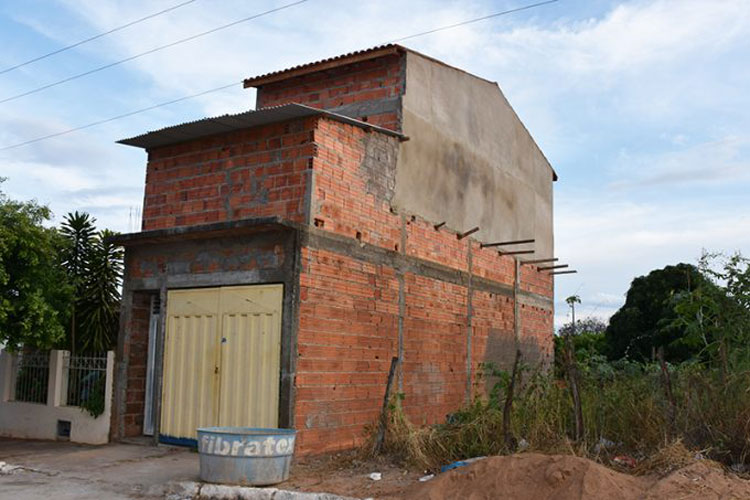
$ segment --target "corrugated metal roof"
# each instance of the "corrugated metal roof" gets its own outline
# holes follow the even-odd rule
[[[330,65],[333,67],[378,57],[387,53],[394,53],[408,50],[404,47],[397,44],[387,44],[352,52],[284,69],[245,79],[244,84],[245,88],[262,85],[285,78],[302,75],[314,70],[318,72],[320,66]]]
[[[147,149],[179,143],[203,137],[280,122],[293,119],[299,119],[314,116],[323,116],[335,120],[404,139],[404,135],[392,130],[380,127],[339,114],[295,103],[247,111],[242,113],[202,119],[164,128],[127,139],[116,141],[121,144]]]

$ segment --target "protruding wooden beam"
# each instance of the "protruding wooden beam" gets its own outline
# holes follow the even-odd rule
[[[577,270],[566,270],[564,271],[560,271],[550,272],[549,275],[555,275],[570,274],[574,274],[578,272]]]
[[[510,251],[499,251],[498,254],[502,256],[503,255],[509,255],[528,254],[532,254],[536,251],[532,250],[514,250]]]
[[[538,268],[538,271],[543,271],[557,269],[570,267],[569,266],[568,264],[562,264],[560,265],[556,265],[541,267]]]
[[[535,259],[523,261],[520,263],[525,264],[534,264],[551,262],[555,262],[559,260],[559,258],[545,258],[541,259]]]
[[[479,231],[480,228],[477,226],[463,233],[457,235],[457,238],[460,240],[478,231]]]
[[[434,224],[433,226],[435,230],[438,230],[446,224],[446,221],[444,221],[437,224]]]
[[[516,240],[500,242],[488,243],[484,243],[480,244],[480,248],[495,247],[499,246],[516,245],[531,243],[534,243],[536,239],[525,239],[521,240]]]

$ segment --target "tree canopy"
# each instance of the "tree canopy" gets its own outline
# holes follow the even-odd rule
[[[697,267],[690,264],[681,263],[655,270],[646,275],[634,279],[627,293],[625,303],[611,318],[605,334],[605,348],[609,359],[619,359],[625,357],[635,360],[642,361],[650,360],[659,347],[664,347],[666,359],[670,361],[683,361],[695,355],[695,350],[680,341],[686,334],[686,327],[675,322],[678,316],[675,310],[675,298],[682,293],[712,287],[712,283],[708,281]]]
[[[72,297],[72,290],[65,272],[60,263],[60,253],[66,242],[55,229],[43,226],[51,218],[49,209],[33,201],[19,202],[10,199],[0,190],[0,343],[5,343],[7,348],[15,350],[24,345],[37,348],[49,348],[64,338]]]
[[[113,348],[119,325],[119,312],[123,251],[109,240],[116,233],[106,230],[96,231],[95,220],[89,214],[76,212],[67,215],[59,230],[44,225],[50,221],[51,214],[48,208],[33,201],[21,202],[12,200],[0,191],[0,344],[14,351],[24,347],[39,349],[64,348],[73,351],[101,352]]]

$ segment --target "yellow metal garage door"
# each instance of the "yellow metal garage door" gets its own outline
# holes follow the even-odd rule
[[[165,344],[160,437],[164,442],[188,443],[195,439],[197,427],[220,425],[228,426],[277,427],[280,359],[281,315],[283,292],[283,285],[258,285],[252,286],[169,291],[167,303],[167,328]]]

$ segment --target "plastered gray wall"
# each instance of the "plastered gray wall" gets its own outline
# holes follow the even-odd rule
[[[447,226],[460,232],[479,226],[481,230],[474,235],[483,242],[536,238],[535,257],[553,256],[553,171],[542,153],[505,98],[497,85],[410,51],[406,55],[406,91],[403,97],[403,132],[411,139],[402,144],[398,159],[394,207],[407,213],[417,213],[434,222],[447,221]]]

